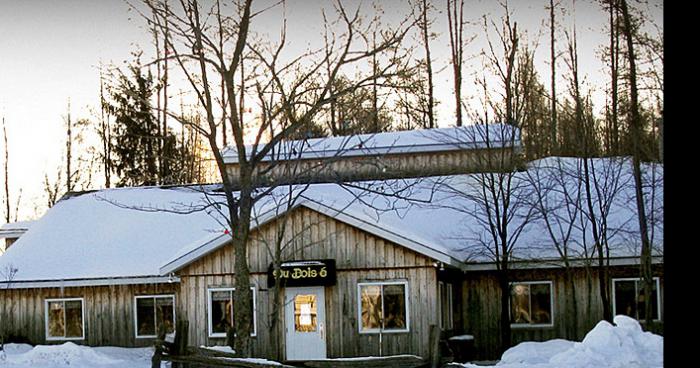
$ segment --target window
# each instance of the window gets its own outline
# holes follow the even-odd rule
[[[408,297],[408,283],[404,281],[402,282],[390,282],[362,283],[358,284],[358,294],[360,330],[361,333],[395,332],[408,332],[409,328]]]
[[[524,326],[522,327],[553,326],[553,311],[552,307],[553,303],[552,286],[552,282],[518,282],[516,283],[511,283],[511,293],[510,297],[511,311],[511,324],[515,327]]]
[[[135,329],[137,338],[156,338],[162,326],[168,335],[174,332],[175,321],[174,300],[174,295],[151,295],[149,296],[135,296]]]
[[[66,298],[64,299],[49,299],[45,300],[45,308],[46,334],[47,340],[80,340],[84,339],[84,321],[83,298]]]
[[[235,288],[213,288],[208,290],[208,321],[209,337],[220,337],[225,338],[229,328],[233,327],[234,319],[234,311],[233,304]],[[252,296],[252,308],[250,312],[252,314],[251,319],[253,324],[251,336],[256,336],[256,297],[255,288],[251,286]]]
[[[440,311],[439,318],[440,326],[442,330],[453,330],[453,293],[452,295],[453,288],[452,284],[443,282],[438,282],[439,292],[439,305]]]
[[[616,315],[623,314],[639,320],[645,319],[645,298],[642,281],[638,278],[628,278],[624,279],[613,279],[613,313]],[[659,278],[654,278],[654,288],[651,297],[652,316],[655,321],[660,320],[659,313]]]

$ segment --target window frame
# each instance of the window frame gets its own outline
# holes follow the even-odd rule
[[[213,292],[228,291],[232,292],[232,300],[233,298],[233,292],[235,292],[235,287],[212,287],[207,289],[207,330],[209,338],[227,338],[226,333],[214,333],[213,328],[212,313],[211,308],[212,294]],[[257,335],[257,296],[256,289],[253,285],[250,288],[252,292],[253,306],[253,322],[252,320],[253,330],[250,336],[255,338]],[[233,315],[233,310],[232,311],[232,317]]]
[[[44,300],[45,313],[45,336],[47,341],[74,341],[85,340],[85,304],[84,297],[77,297],[73,298],[48,298]],[[65,329],[65,311],[65,301],[81,301],[81,318],[82,336],[78,337],[53,337],[49,335],[49,302],[63,302],[63,307],[64,329]],[[65,330],[64,331],[65,336]]]
[[[155,310],[157,303],[155,303],[155,299],[164,299],[170,297],[173,303],[173,329],[175,329],[177,321],[176,303],[175,294],[157,294],[153,295],[140,295],[134,296],[133,306],[134,322],[134,331],[136,339],[140,339],[157,338],[157,326],[155,335],[138,335],[138,312],[137,303],[138,299],[143,299],[154,298],[154,320],[157,322],[155,318],[157,314]]]
[[[410,315],[409,292],[409,284],[407,280],[400,280],[398,281],[376,281],[358,282],[357,287],[357,303],[358,329],[360,334],[373,334],[404,333],[410,333]],[[384,313],[384,289],[383,287],[389,285],[404,285],[404,301],[406,317],[406,329],[396,329],[386,330],[382,327],[375,329],[367,329],[363,330],[362,321],[362,309],[361,290],[363,286],[380,286],[380,295],[382,303],[382,313]]]
[[[542,323],[510,323],[511,328],[521,329],[534,328],[550,328],[554,327],[555,316],[554,291],[554,283],[550,280],[546,280],[544,281],[513,281],[509,283],[511,290],[514,285],[518,285],[522,284],[527,285],[540,285],[544,284],[549,285],[550,293],[550,323],[546,324]],[[509,319],[512,319],[512,299],[509,295]],[[532,311],[531,293],[529,293],[530,315]]]
[[[438,316],[440,328],[444,331],[449,331],[454,330],[454,320],[453,297],[453,284],[449,282],[439,281],[438,284],[438,302],[439,312]],[[442,290],[444,290],[445,296],[447,300],[447,321],[443,321],[443,310],[444,306],[442,304]]]
[[[635,296],[638,296],[638,291],[637,284],[642,282],[642,277],[628,277],[626,278],[611,278],[612,294],[612,308],[613,316],[617,316],[616,305],[616,300],[615,283],[619,281],[635,281]],[[660,282],[660,277],[653,277],[656,284],[657,310],[658,314],[658,318],[653,319],[654,322],[660,322],[662,313],[661,305]],[[645,322],[643,318],[639,319],[635,318],[635,319],[641,323]],[[630,318],[634,318],[634,317],[629,316]]]

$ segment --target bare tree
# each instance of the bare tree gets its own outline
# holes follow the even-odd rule
[[[71,170],[72,154],[72,144],[73,140],[72,133],[72,126],[71,115],[70,98],[68,101],[67,114],[64,118],[64,122],[66,126],[66,131],[67,135],[66,142],[66,149],[65,153],[66,163],[66,191],[70,193],[73,189],[73,185],[72,181],[73,173]]]
[[[550,0],[549,8],[550,14],[550,56],[551,78],[551,108],[550,139],[549,150],[550,154],[558,152],[557,127],[557,106],[556,83],[556,66],[557,54],[555,46],[555,42],[556,38],[555,33],[556,29],[555,14],[555,10],[559,3],[558,1],[555,5],[554,0]]]
[[[610,75],[611,81],[610,94],[611,98],[609,107],[608,120],[609,120],[607,150],[613,155],[621,154],[620,141],[620,128],[618,119],[619,99],[618,93],[619,67],[619,56],[620,52],[619,39],[618,12],[617,0],[609,0],[602,2],[607,6],[609,14],[609,25],[610,41],[608,50],[610,61]]]
[[[428,13],[430,8],[427,0],[422,0],[421,7],[421,20],[419,23],[423,39],[423,44],[426,56],[425,57],[426,74],[428,85],[427,89],[428,99],[427,109],[428,121],[427,128],[435,128],[436,126],[434,109],[435,103],[434,93],[433,76],[432,62],[430,48],[430,28],[431,22],[429,22]]]
[[[550,241],[564,267],[566,281],[570,289],[567,293],[570,307],[565,313],[575,316],[579,316],[579,305],[574,272],[574,261],[582,259],[588,259],[588,255],[585,248],[577,248],[575,238],[579,234],[577,224],[581,214],[579,209],[582,198],[582,184],[578,177],[571,174],[570,160],[559,158],[552,158],[533,163],[525,173],[530,186],[532,195],[527,198],[527,202],[532,206]],[[567,339],[572,340],[578,340],[578,318],[570,318],[566,329]],[[588,262],[584,262],[584,267],[588,268]]]
[[[4,152],[4,177],[5,181],[4,185],[5,203],[5,220],[8,224],[11,218],[10,205],[9,182],[9,150],[8,145],[7,130],[4,116],[2,121],[3,125]]]
[[[104,178],[104,184],[105,188],[111,188],[112,158],[112,154],[111,133],[112,129],[109,118],[110,116],[108,112],[108,103],[105,94],[105,80],[102,63],[101,62],[99,71],[100,77],[100,109],[99,124],[94,125],[100,142],[101,149],[98,155],[99,158],[102,162]]]
[[[63,192],[61,189],[62,185],[60,184],[62,176],[62,169],[63,168],[59,167],[55,181],[51,181],[47,173],[45,173],[44,178],[44,193],[46,196],[46,202],[47,208],[53,207],[58,201]]]
[[[648,229],[648,221],[646,212],[641,169],[641,160],[644,154],[642,141],[643,129],[638,98],[635,50],[633,39],[633,33],[629,11],[626,0],[620,0],[619,5],[624,25],[623,30],[627,46],[627,56],[629,64],[629,70],[630,106],[629,123],[633,148],[633,167],[636,198],[639,229],[641,237],[641,244],[640,269],[643,281],[643,288],[646,296],[651,296],[654,285],[652,266],[652,252]],[[645,302],[645,321],[647,327],[652,327],[653,319],[651,305],[651,297],[646,297]]]
[[[334,3],[337,16],[336,23],[344,28],[343,34],[330,42],[335,47],[324,52],[308,52],[285,64],[280,55],[286,43],[286,30],[282,29],[280,42],[276,47],[254,42],[250,36],[250,25],[263,9],[255,10],[250,0],[237,3],[230,14],[221,14],[225,10],[214,1],[214,6],[205,6],[196,1],[182,0],[178,9],[164,6],[162,2],[145,1],[153,16],[143,16],[147,20],[155,19],[156,26],[163,29],[166,23],[172,37],[165,39],[171,52],[169,58],[176,63],[190,85],[205,115],[205,127],[199,131],[207,138],[222,179],[235,258],[235,285],[249,285],[250,274],[247,262],[247,243],[250,235],[252,209],[255,202],[269,193],[269,189],[261,191],[260,163],[286,139],[309,125],[320,111],[334,99],[395,75],[396,71],[392,62],[399,55],[391,55],[414,23],[407,20],[392,30],[382,30],[376,45],[357,46],[358,37],[370,35],[373,23],[362,29],[360,9],[349,13],[341,2]],[[254,60],[263,71],[253,85],[257,94],[269,102],[266,116],[262,116],[253,135],[246,135],[246,127],[239,114],[238,85],[233,81],[246,49],[253,53]],[[238,160],[239,174],[236,188],[228,175],[220,144],[219,128],[226,121]],[[332,85],[342,74],[344,70],[376,57],[382,53],[388,53],[386,65],[378,64],[384,59],[379,59],[372,70],[343,89],[332,89]],[[251,320],[247,312],[236,315],[236,331],[235,350],[243,356],[250,355],[250,342]],[[250,310],[250,289],[238,286],[234,303],[236,310]],[[217,83],[221,83],[226,93],[225,105],[218,104],[214,96]],[[332,66],[329,73],[321,73],[329,59]],[[246,145],[246,137],[252,137],[253,145]],[[263,136],[270,139],[267,143],[262,143]],[[175,120],[179,117],[169,114]]]
[[[455,102],[456,126],[462,126],[463,122],[462,113],[462,74],[463,52],[465,45],[463,37],[464,17],[463,18],[464,0],[459,0],[459,8],[456,0],[447,0],[447,12],[449,29],[451,53],[451,61],[453,70]]]
[[[569,117],[577,134],[576,154],[581,157],[579,174],[584,190],[582,209],[584,216],[589,223],[592,239],[597,256],[597,268],[600,298],[603,309],[603,318],[611,322],[613,318],[612,311],[609,270],[609,263],[610,251],[608,241],[609,237],[607,222],[610,208],[621,187],[619,183],[621,170],[621,166],[614,167],[604,166],[605,173],[597,173],[596,165],[592,164],[592,158],[598,154],[595,124],[591,114],[586,111],[586,105],[582,96],[579,76],[576,25],[574,24],[572,34],[567,33],[567,63],[571,73],[569,79],[571,100],[573,100],[573,111],[568,112],[573,116]]]
[[[517,169],[520,158],[517,147],[520,143],[519,131],[514,127],[506,125],[492,125],[487,123],[476,125],[464,140],[482,144],[488,148],[507,147],[514,148],[499,151],[494,155],[478,158],[485,167],[503,167],[502,171],[476,173],[451,182],[447,181],[438,186],[439,190],[444,196],[440,205],[462,213],[467,221],[474,224],[469,227],[469,232],[473,234],[465,239],[466,251],[473,257],[489,260],[495,264],[499,289],[501,293],[500,302],[500,353],[511,347],[510,313],[511,281],[510,267],[519,237],[536,215],[535,209],[525,200],[529,195],[527,181],[517,175]]]

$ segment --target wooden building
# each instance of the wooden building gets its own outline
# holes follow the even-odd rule
[[[493,262],[476,250],[469,240],[479,235],[478,222],[455,209],[454,203],[470,200],[435,191],[435,181],[419,179],[401,180],[410,187],[411,199],[379,192],[376,187],[391,186],[390,181],[359,183],[350,188],[323,180],[308,187],[292,206],[278,200],[287,193],[284,186],[271,191],[269,200],[257,202],[248,251],[253,297],[253,346],[254,356],[280,360],[304,360],[325,358],[405,354],[428,355],[430,325],[441,327],[444,338],[466,334],[474,336],[477,358],[497,358],[500,289],[495,277]],[[233,308],[235,264],[228,230],[221,225],[225,221],[211,205],[219,186],[200,186],[125,188],[82,193],[63,198],[0,258],[0,337],[37,344],[71,341],[90,345],[149,346],[160,328],[172,333],[176,320],[189,320],[189,342],[194,345],[225,345],[227,328],[233,323]],[[578,264],[573,273],[573,289],[552,251],[543,251],[543,231],[534,227],[523,235],[522,246],[516,249],[511,296],[513,341],[559,338],[580,339],[601,317],[595,268]],[[623,245],[612,252],[611,285],[616,313],[638,314],[637,259],[627,237],[610,237]],[[657,294],[654,298],[659,321],[663,321],[663,252],[656,251]],[[456,186],[473,184],[469,174],[439,178]],[[277,286],[272,267],[276,246],[280,246],[281,275]],[[619,210],[616,216],[629,216],[629,210]],[[570,300],[578,301],[574,315]],[[461,155],[462,149],[443,152]],[[655,241],[662,241],[662,227]],[[433,153],[417,151],[416,156]]]
[[[20,221],[16,222],[3,224],[0,228],[0,248],[0,255],[6,251],[15,241],[27,231],[33,222],[34,221]]]

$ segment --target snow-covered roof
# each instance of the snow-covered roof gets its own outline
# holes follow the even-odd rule
[[[315,159],[335,157],[347,157],[373,155],[438,152],[470,149],[511,147],[520,145],[520,131],[512,126],[504,124],[491,124],[487,125],[468,125],[468,126],[392,132],[321,138],[280,142],[273,150],[264,157],[263,161],[268,161],[298,159]],[[222,152],[225,164],[235,164],[239,162],[238,152],[235,147],[227,147]],[[253,146],[246,146],[246,155],[252,155]]]
[[[29,281],[121,278],[133,278],[159,276],[159,265],[185,244],[224,230],[224,226],[219,224],[215,208],[197,187],[183,187],[167,188],[144,187],[109,189],[75,195],[61,200],[30,228],[0,259],[0,272],[8,266],[18,269],[12,282]],[[191,211],[195,206],[202,211]]]
[[[75,196],[60,201],[0,258],[0,271],[9,265],[18,269],[14,281],[145,278],[164,277],[226,244],[231,236],[225,233],[225,221],[221,213],[225,208],[220,195],[211,187],[193,187],[108,189]],[[478,174],[443,177],[359,182],[343,185],[326,183],[294,188],[302,194],[292,208],[302,206],[319,212],[437,260],[463,269],[493,263],[489,248],[489,233],[479,208],[478,194],[481,190]],[[593,256],[594,252],[590,223],[582,215],[569,220],[570,209],[585,206],[578,195],[583,189],[576,178],[581,159],[548,158],[531,163],[526,171],[515,173],[512,183],[520,189],[537,184],[549,215],[549,230],[542,218],[526,218],[528,206],[513,207],[512,230],[520,223],[526,223],[512,252],[513,260],[558,260],[559,256],[553,244],[555,240],[561,244],[567,234],[567,251],[573,258]],[[608,205],[607,228],[610,252],[613,257],[632,259],[639,256],[639,238],[630,161],[619,159],[597,159],[589,162],[598,179],[598,192],[615,192],[614,200]],[[646,212],[653,217],[653,239],[656,256],[663,256],[663,167],[646,165],[644,171],[647,184],[653,177],[658,183],[653,192],[650,185],[645,188],[648,199],[653,193],[656,199]],[[289,209],[282,200],[287,190],[287,186],[277,188],[257,203],[253,211],[254,225],[261,226]],[[519,193],[531,206],[538,197],[531,189]],[[594,205],[594,213],[599,217],[599,207]],[[618,171],[621,175],[608,175]]]
[[[20,236],[24,234],[35,221],[33,220],[29,220],[27,221],[19,221],[10,223],[6,223],[0,226],[0,238],[15,238]]]

